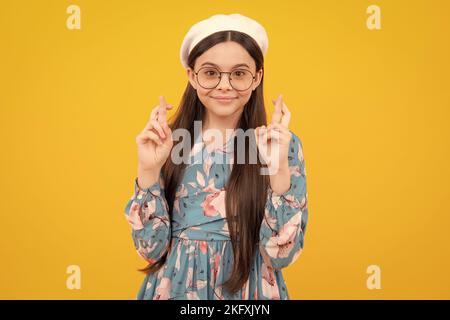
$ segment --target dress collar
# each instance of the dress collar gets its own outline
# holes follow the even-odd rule
[[[209,142],[203,140],[203,135],[198,135],[198,136],[191,151],[191,156],[193,157],[198,156],[199,152],[202,152],[204,155],[211,156],[211,154],[218,155],[224,154],[228,156],[233,153],[232,147],[234,138],[236,135],[237,130],[234,130],[230,136],[225,144],[216,143],[215,141]]]

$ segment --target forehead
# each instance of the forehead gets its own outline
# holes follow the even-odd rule
[[[253,71],[256,67],[254,60],[246,50],[239,43],[232,41],[228,41],[217,44],[206,51],[196,59],[195,66],[197,68],[201,67],[206,62],[212,63],[218,66],[222,70],[226,70],[231,69],[237,65],[242,64],[246,64]]]

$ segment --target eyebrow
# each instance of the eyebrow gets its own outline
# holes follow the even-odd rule
[[[246,67],[250,69],[250,68],[247,64],[243,63],[239,63],[241,64],[237,64],[231,68],[241,67],[242,66]],[[206,62],[204,63],[200,66],[209,65],[207,64],[215,66],[219,68],[219,66],[211,62]]]

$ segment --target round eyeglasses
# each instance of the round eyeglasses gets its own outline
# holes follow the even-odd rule
[[[196,72],[194,72],[197,78],[197,81],[200,86],[205,89],[212,89],[216,87],[220,82],[223,74],[229,74],[228,78],[230,84],[232,88],[238,91],[244,91],[250,88],[255,78],[255,77],[249,70],[243,69],[236,69],[229,72],[220,72],[217,68],[211,67],[202,67]]]

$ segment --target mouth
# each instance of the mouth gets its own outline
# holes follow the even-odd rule
[[[237,97],[220,96],[214,96],[216,97],[212,97],[213,99],[224,102],[228,102],[233,100],[237,98]]]

